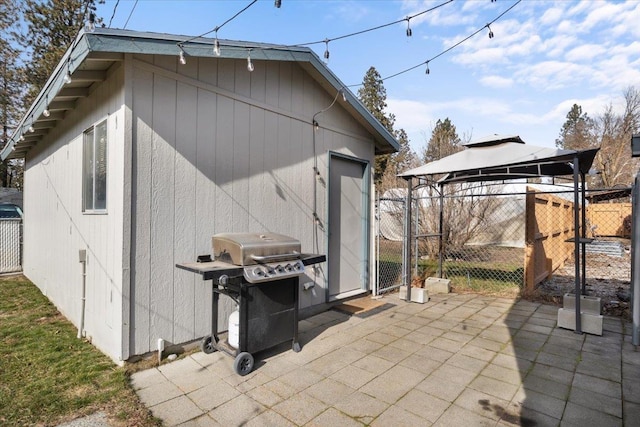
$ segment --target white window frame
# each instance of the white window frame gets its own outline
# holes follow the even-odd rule
[[[107,214],[108,150],[108,126],[107,117],[92,126],[83,132],[82,149],[82,212],[93,214]],[[101,142],[104,144],[102,160],[95,158],[100,154],[99,145]],[[104,172],[99,172],[101,168]]]

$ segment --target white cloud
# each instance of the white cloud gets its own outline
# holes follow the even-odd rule
[[[588,61],[601,55],[607,51],[603,46],[596,44],[583,44],[578,46],[567,52],[566,56],[566,60],[579,62],[584,61]]]
[[[560,21],[564,13],[563,9],[557,7],[553,7],[546,10],[543,15],[540,19],[541,24],[546,25],[552,25]]]
[[[496,88],[501,89],[508,88],[512,87],[514,83],[512,79],[496,75],[492,75],[490,76],[485,76],[480,78],[479,80],[482,85],[492,88]]]

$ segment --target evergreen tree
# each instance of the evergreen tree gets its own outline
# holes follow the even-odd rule
[[[436,124],[426,148],[423,153],[423,159],[425,163],[432,162],[455,153],[461,150],[461,140],[457,133],[456,127],[452,123],[448,117],[443,121],[439,119]]]
[[[591,131],[593,127],[593,121],[582,111],[582,107],[574,103],[571,109],[566,116],[566,121],[563,125],[558,139],[555,141],[557,148],[570,149],[585,149],[592,146],[591,137]]]
[[[23,0],[22,11],[26,26],[26,30],[19,40],[29,58],[26,68],[28,91],[26,100],[29,105],[45,84],[51,73],[84,25],[90,13],[95,13],[95,0]]]
[[[15,2],[11,0],[0,0],[0,124],[2,128],[0,150],[6,145],[11,135],[15,130],[15,125],[19,121],[22,108],[21,101],[23,90],[23,74],[19,64],[20,52],[15,41],[17,7]],[[0,184],[3,188],[13,185],[11,179],[16,161],[5,161],[0,162]]]
[[[367,72],[363,80],[363,85],[358,91],[358,97],[363,104],[374,117],[392,134],[394,134],[395,115],[386,113],[387,104],[386,101],[386,91],[381,77],[377,70],[372,65]],[[374,178],[376,184],[380,184],[391,159],[391,155],[379,155],[375,157]]]

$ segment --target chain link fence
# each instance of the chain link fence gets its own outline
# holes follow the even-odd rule
[[[22,220],[18,218],[4,218],[0,220],[0,273],[18,272],[22,270]]]
[[[526,283],[533,281],[533,287],[550,299],[559,302],[563,293],[572,291],[575,281],[574,244],[566,241],[573,236],[573,186],[510,183],[486,185],[468,184],[446,185],[441,195],[434,187],[417,188],[414,192],[411,216],[412,238],[410,260],[413,286],[420,286],[428,276],[448,278],[456,292],[478,291],[505,296],[522,296]],[[616,189],[615,191],[593,190],[587,192],[585,233],[591,243],[585,245],[587,294],[602,296],[605,307],[624,309],[629,300],[631,215],[630,189]],[[377,294],[396,289],[403,284],[403,252],[406,188],[400,187],[386,192],[377,199],[376,214]],[[527,200],[527,189],[536,193]],[[440,221],[442,221],[442,242],[440,238]],[[442,220],[439,212],[442,203]]]

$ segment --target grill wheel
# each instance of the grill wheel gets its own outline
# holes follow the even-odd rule
[[[250,353],[246,352],[241,352],[236,356],[234,363],[234,369],[237,374],[244,376],[248,374],[252,371],[254,364],[254,358]]]

